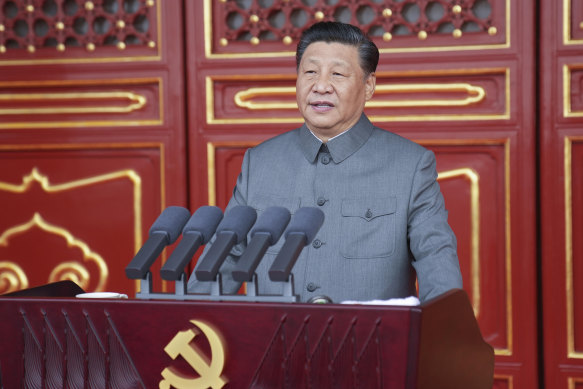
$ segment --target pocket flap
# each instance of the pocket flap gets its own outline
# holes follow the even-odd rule
[[[342,201],[342,216],[349,217],[359,217],[366,220],[371,220],[377,217],[394,213],[396,210],[396,197],[386,197],[388,198],[370,199],[362,199],[358,200],[352,199],[346,199]]]

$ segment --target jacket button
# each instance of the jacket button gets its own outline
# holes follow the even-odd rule
[[[319,286],[311,282],[307,284],[306,288],[308,292],[313,292],[319,288]]]
[[[323,244],[321,240],[317,239],[316,239],[312,242],[312,246],[317,249],[318,247],[319,249],[322,245]]]
[[[326,203],[326,199],[322,197],[319,197],[317,200],[317,204],[318,206],[322,206]]]
[[[373,214],[371,210],[369,209],[368,209],[365,214],[365,217],[368,219],[372,218]]]
[[[328,155],[323,155],[321,158],[321,162],[325,165],[329,164],[330,160],[331,157]]]

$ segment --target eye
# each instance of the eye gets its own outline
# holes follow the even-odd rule
[[[344,74],[343,73],[335,72],[334,71],[333,75],[336,76],[344,77]]]

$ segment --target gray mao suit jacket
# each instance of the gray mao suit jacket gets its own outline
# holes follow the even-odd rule
[[[456,248],[456,238],[448,224],[444,201],[438,185],[434,154],[416,143],[374,126],[364,114],[355,126],[327,143],[329,153],[320,151],[321,142],[304,126],[268,140],[246,152],[234,192],[226,210],[237,205],[251,205],[259,214],[269,206],[284,206],[293,212],[302,206],[319,207],[325,214],[325,221],[312,244],[303,250],[293,269],[295,291],[304,302],[315,296],[329,296],[333,301],[385,299],[416,295],[415,279],[419,279],[419,300],[424,301],[453,288],[462,288],[462,282]],[[270,248],[257,269],[259,294],[282,294],[282,285],[269,279],[267,272],[284,241],[283,236],[278,243]],[[242,244],[235,247],[221,269],[225,292],[234,293],[240,288],[229,273],[246,246]],[[210,286],[196,281],[193,273],[188,284],[190,292],[208,292]]]

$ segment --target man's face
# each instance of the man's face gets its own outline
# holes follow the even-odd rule
[[[374,92],[376,79],[374,74],[369,75],[365,81],[363,71],[360,67],[358,49],[354,46],[337,43],[315,42],[307,47],[302,57],[298,70],[298,75],[296,85],[296,96],[299,109],[309,129],[322,140],[325,141],[352,127],[359,119],[364,108],[365,102],[371,98]]]

